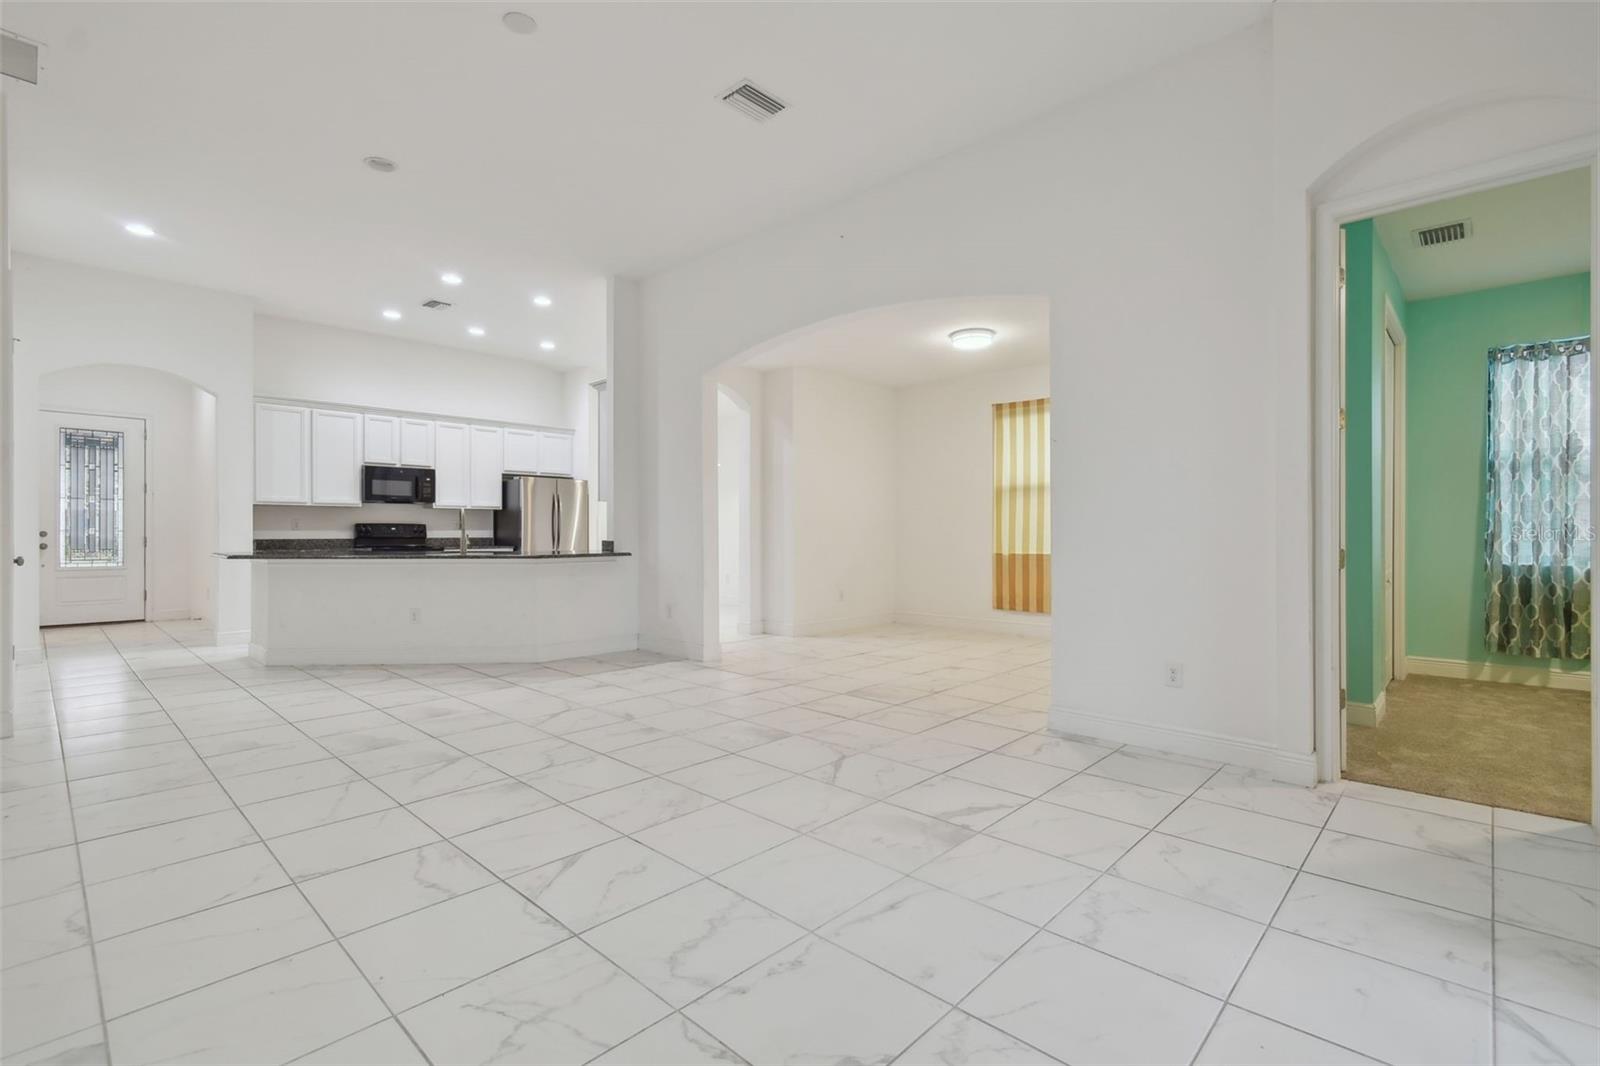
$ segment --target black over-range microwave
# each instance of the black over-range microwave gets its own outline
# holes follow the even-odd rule
[[[432,469],[413,467],[367,465],[363,467],[362,497],[365,502],[431,504],[435,503],[435,473]]]

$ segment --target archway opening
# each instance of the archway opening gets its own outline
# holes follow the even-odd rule
[[[724,658],[770,653],[789,639],[800,656],[892,644],[930,669],[936,647],[970,647],[1013,656],[1005,665],[1028,671],[1011,692],[973,692],[974,707],[1004,704],[1015,725],[1042,728],[1048,708],[1051,572],[1049,301],[1044,297],[1007,295],[926,300],[874,308],[823,321],[754,347],[709,374],[705,399],[707,501],[704,511],[706,642]],[[891,706],[930,694],[889,683],[877,694]],[[914,714],[897,720],[904,726],[932,724]]]
[[[36,471],[39,513],[37,622],[42,626],[139,620],[172,623],[209,618],[214,591],[217,515],[216,398],[210,391],[169,372],[128,364],[93,364],[52,371],[39,377],[37,422],[28,439],[19,442],[18,459]]]

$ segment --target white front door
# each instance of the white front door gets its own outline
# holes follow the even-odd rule
[[[145,422],[141,419],[42,411],[44,427],[43,462],[40,477],[40,525],[37,551],[40,563],[40,625],[126,621],[145,619]]]

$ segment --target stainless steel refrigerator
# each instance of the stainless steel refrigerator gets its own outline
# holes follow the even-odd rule
[[[496,545],[509,546],[520,555],[542,555],[588,553],[589,545],[588,483],[581,479],[547,476],[508,476],[503,477],[501,509],[495,513],[494,536]]]

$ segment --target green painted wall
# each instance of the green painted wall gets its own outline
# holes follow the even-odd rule
[[[1541,666],[1547,661],[1487,652],[1482,637],[1486,582],[1483,558],[1487,384],[1487,352],[1491,347],[1584,335],[1590,331],[1590,275],[1586,273],[1420,301],[1410,304],[1405,322],[1407,335],[1406,644],[1409,656]],[[1587,662],[1567,662],[1567,669],[1587,669]]]
[[[1398,281],[1371,219],[1345,225],[1346,263],[1346,569],[1347,685],[1349,702],[1371,704],[1388,681],[1383,675],[1383,648],[1389,639],[1382,606],[1383,571],[1382,412],[1384,301],[1388,297],[1403,328],[1409,330],[1408,310]]]

